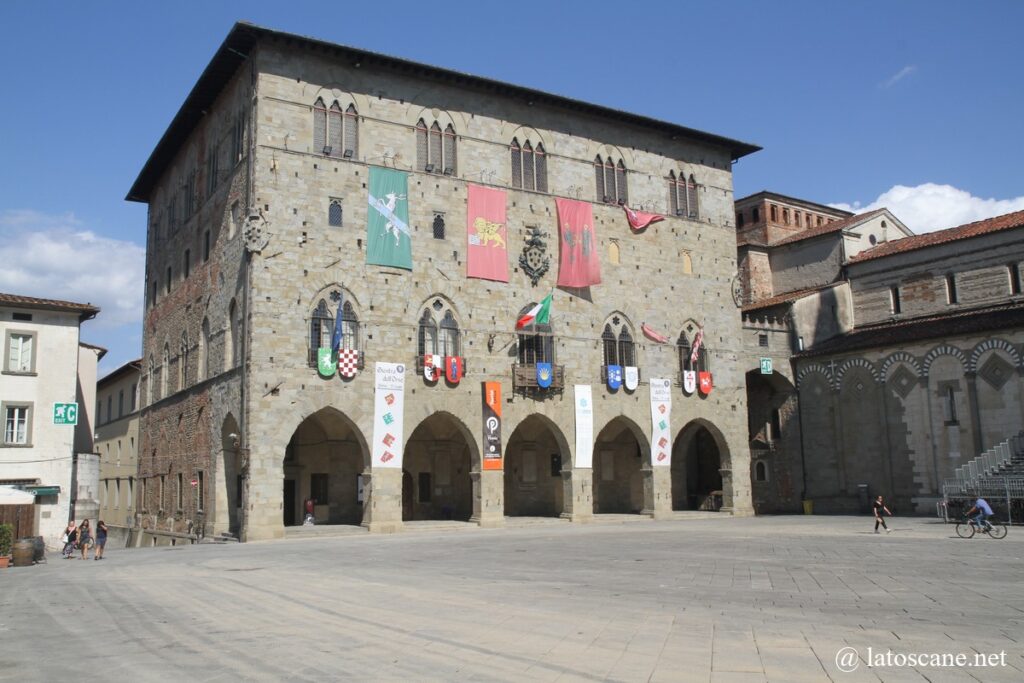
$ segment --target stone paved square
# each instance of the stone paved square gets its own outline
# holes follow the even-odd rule
[[[237,545],[205,545],[111,551],[103,562],[64,560],[52,552],[48,564],[0,571],[0,680],[227,681],[241,680],[498,681],[1015,681],[1024,679],[1024,530],[1013,527],[1005,540],[955,538],[952,527],[921,518],[893,518],[891,534],[874,535],[870,517],[772,517],[573,524],[552,521],[501,529],[425,530],[389,535],[354,534]],[[1002,666],[948,668],[900,665],[900,657],[960,654],[1003,655]],[[850,647],[856,671],[840,672],[836,655]],[[868,666],[868,657],[886,657],[896,659]]]

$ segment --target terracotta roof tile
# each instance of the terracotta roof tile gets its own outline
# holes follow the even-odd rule
[[[73,312],[76,311],[81,313],[84,319],[91,317],[98,313],[100,309],[94,305],[58,300],[38,298],[0,292],[0,304],[20,308],[33,308]]]
[[[794,355],[795,359],[859,350],[884,347],[934,339],[945,339],[956,336],[1024,326],[1024,301],[983,308],[881,323],[855,328],[849,332],[817,344],[812,348]]]
[[[850,259],[851,264],[922,248],[1024,226],[1024,210],[1015,212],[939,231],[918,235],[884,243],[860,253]]]
[[[848,217],[844,219],[814,227],[783,239],[772,243],[770,246],[775,247],[796,242],[831,233],[838,232],[852,226],[860,223],[886,211],[885,207],[876,210]]]

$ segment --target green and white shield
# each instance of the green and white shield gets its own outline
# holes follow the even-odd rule
[[[329,378],[335,374],[336,367],[333,361],[331,349],[326,347],[320,347],[317,352],[318,370],[321,375]]]

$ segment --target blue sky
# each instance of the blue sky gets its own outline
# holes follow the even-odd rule
[[[140,354],[146,207],[123,199],[147,157],[232,24],[240,20],[481,75],[650,116],[761,145],[764,151],[740,161],[733,170],[737,198],[764,189],[859,210],[886,205],[917,233],[1024,208],[1024,113],[1024,61],[1019,48],[1024,2],[680,2],[627,2],[616,12],[596,2],[411,2],[180,2],[8,2],[0,4],[0,81],[4,88],[0,124],[0,291],[97,303],[104,313],[83,327],[83,339],[109,348],[101,374]]]

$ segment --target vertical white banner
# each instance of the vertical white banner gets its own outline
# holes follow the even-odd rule
[[[402,468],[404,444],[403,424],[405,364],[376,362],[375,367],[375,401],[372,458],[372,467]]]
[[[651,462],[652,466],[670,466],[672,453],[671,436],[671,404],[672,400],[671,381],[667,379],[651,378],[650,383],[651,413],[652,419]]]
[[[575,447],[575,468],[592,468],[593,450],[593,409],[591,385],[574,385],[576,434]]]

